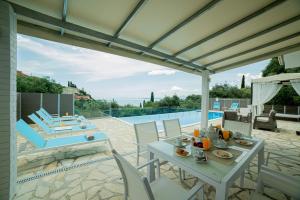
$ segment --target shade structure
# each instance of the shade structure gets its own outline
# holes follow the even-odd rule
[[[263,105],[272,99],[279,91],[282,87],[283,83],[285,84],[290,83],[297,93],[300,95],[300,73],[284,73],[276,75],[261,78],[252,80],[252,100],[253,110],[254,112],[253,117],[262,113],[263,109]]]
[[[121,0],[91,0],[87,1],[55,0],[47,1],[29,0],[25,1],[15,0],[9,0],[18,18],[18,32],[51,40],[107,52],[169,67],[195,74],[201,74],[202,70],[207,70],[211,73],[216,73],[298,50],[300,49],[300,0],[267,0],[253,1],[243,0],[239,1],[233,0],[205,0],[201,1],[189,0]]]

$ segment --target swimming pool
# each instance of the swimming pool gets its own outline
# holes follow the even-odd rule
[[[124,117],[118,118],[126,122],[131,124],[142,123],[152,121],[156,121],[157,127],[159,131],[164,129],[163,128],[162,120],[173,119],[174,119],[178,118],[180,122],[181,126],[187,126],[192,124],[199,123],[201,120],[201,111],[196,110],[198,111],[188,111],[184,112],[168,113],[162,114],[148,115],[138,116]],[[224,115],[220,112],[209,112],[208,115],[208,120],[220,118]]]

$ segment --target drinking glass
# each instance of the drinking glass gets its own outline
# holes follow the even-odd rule
[[[228,130],[223,130],[222,133],[223,133],[223,137],[225,140],[229,139],[229,135],[230,135]]]
[[[202,138],[202,141],[204,150],[208,150],[210,147],[211,143],[210,139],[205,137],[206,138]]]
[[[200,133],[199,129],[194,129],[194,137],[199,137]]]

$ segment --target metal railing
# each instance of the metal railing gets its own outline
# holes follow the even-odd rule
[[[275,110],[277,113],[290,114],[300,115],[300,106],[295,106],[279,105],[264,105],[264,113],[269,113],[271,109],[272,110]]]

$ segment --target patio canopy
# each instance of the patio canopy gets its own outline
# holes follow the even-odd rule
[[[211,73],[215,73],[252,63],[298,50],[300,49],[300,0],[265,0],[253,1],[243,0],[239,1],[233,0],[203,0],[199,1],[191,0],[99,0],[79,1],[57,0],[46,1],[30,0],[25,1],[15,0],[9,0],[18,18],[17,29],[19,33],[25,34],[59,42],[107,52],[165,66],[192,73],[201,75],[203,70],[207,70]]]
[[[263,110],[263,105],[272,99],[279,91],[282,87],[283,84],[291,84],[293,88],[294,88],[298,95],[300,95],[300,73],[284,73],[276,75],[275,75],[252,80],[252,85],[253,89],[252,94],[252,104],[254,107],[253,112],[254,110],[254,115],[261,114]]]

